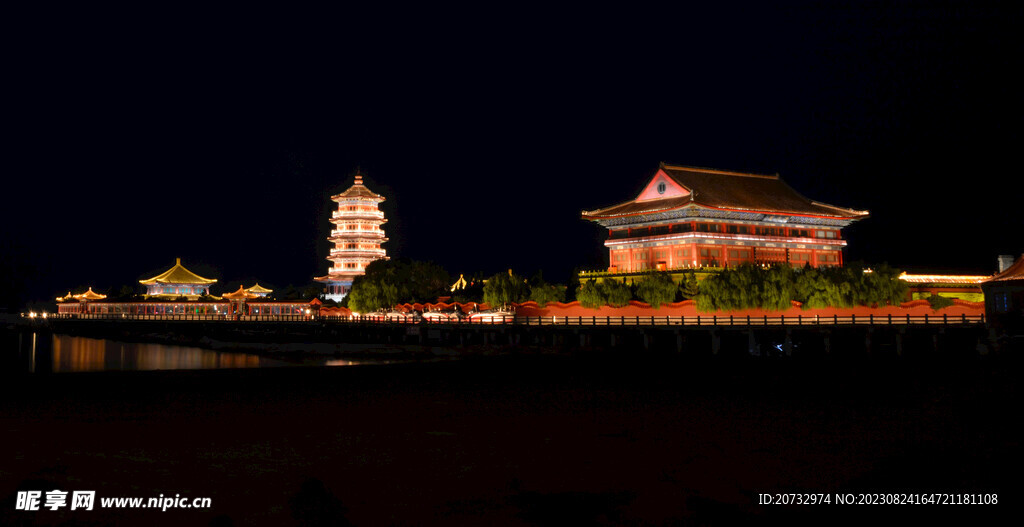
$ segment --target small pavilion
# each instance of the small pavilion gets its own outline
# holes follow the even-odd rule
[[[231,306],[230,313],[237,314],[248,314],[247,310],[246,301],[249,300],[262,297],[259,294],[251,293],[240,285],[238,290],[230,293],[225,293],[221,295],[222,298],[229,301]]]
[[[258,297],[265,297],[274,291],[273,290],[262,287],[258,282],[252,287],[243,290]]]
[[[86,292],[80,294],[74,295],[69,291],[66,296],[56,298],[56,302],[65,302],[73,300],[76,300],[80,302],[85,302],[105,299],[107,296],[99,293],[95,293],[90,286]]]

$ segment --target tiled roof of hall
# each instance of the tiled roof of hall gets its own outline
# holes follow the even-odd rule
[[[864,219],[870,212],[835,206],[811,200],[801,195],[780,179],[778,174],[771,175],[747,173],[708,168],[673,165],[662,163],[652,182],[662,173],[685,190],[685,194],[653,199],[635,199],[607,207],[583,212],[584,219],[601,219],[646,214],[676,209],[691,205],[717,209],[772,214],[783,214],[850,219]]]
[[[159,283],[184,284],[208,284],[215,283],[217,279],[208,279],[197,275],[181,265],[180,258],[176,258],[176,263],[173,267],[161,274],[148,279],[140,280],[140,284],[148,285]]]
[[[362,174],[358,172],[354,178],[354,182],[352,186],[343,192],[332,196],[331,198],[334,202],[346,199],[366,199],[381,202],[385,200],[384,197],[369,190],[362,182]]]

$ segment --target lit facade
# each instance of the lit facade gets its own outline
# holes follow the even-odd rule
[[[98,301],[86,302],[69,302],[58,304],[58,315],[82,318],[110,318],[161,319],[170,318],[204,320],[225,320],[235,316],[240,317],[258,316],[263,317],[280,316],[297,317],[295,316],[311,317],[318,316],[318,303],[299,301],[267,301],[259,299],[252,299],[240,303],[227,300],[212,302],[185,301],[115,302]]]
[[[847,245],[840,231],[853,222],[868,217],[868,212],[832,206],[807,199],[788,186],[776,175],[763,175],[663,164],[635,199],[605,208],[582,212],[582,218],[595,222],[608,229],[609,273],[623,273],[709,267],[726,267],[749,263],[757,265],[787,264],[793,266],[841,266],[843,262],[842,249]]]
[[[183,266],[179,258],[173,267],[161,274],[139,282],[147,287],[144,301],[109,301],[105,295],[95,293],[91,287],[84,293],[57,297],[58,315],[71,318],[120,319],[124,318],[162,320],[168,319],[181,320],[283,320],[310,319],[319,316],[320,300],[307,301],[269,300],[265,298],[273,291],[258,284],[246,289],[241,285],[238,290],[219,297],[210,295],[209,288],[217,280],[200,277]]]
[[[361,174],[357,173],[352,186],[343,192],[330,198],[339,205],[333,213],[330,221],[333,226],[328,239],[334,246],[326,259],[333,263],[326,275],[314,279],[324,284],[327,299],[339,301],[347,295],[355,278],[365,273],[366,266],[378,259],[388,259],[386,252],[381,246],[387,239],[381,226],[387,221],[378,205],[384,201],[384,197],[369,190],[363,183]]]

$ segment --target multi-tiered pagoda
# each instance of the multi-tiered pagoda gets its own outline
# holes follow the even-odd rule
[[[339,301],[347,295],[355,278],[365,273],[365,267],[374,260],[387,259],[386,252],[380,245],[387,241],[381,226],[386,220],[378,205],[386,198],[369,190],[363,183],[361,174],[357,172],[352,187],[330,198],[338,204],[338,209],[332,213],[331,222],[334,226],[327,240],[334,244],[327,259],[333,264],[326,276],[316,277],[315,280],[325,284],[326,299]]]
[[[768,265],[785,264],[796,266],[842,266],[842,250],[846,245],[840,229],[868,216],[868,212],[832,206],[807,199],[783,182],[778,175],[765,175],[662,164],[657,172],[635,199],[605,208],[582,212],[582,218],[596,222],[608,229],[609,273],[624,273],[702,267],[725,267],[748,263]]]

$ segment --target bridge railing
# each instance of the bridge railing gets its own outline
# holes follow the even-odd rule
[[[319,322],[329,324],[371,324],[392,325],[397,324],[452,325],[573,326],[799,326],[858,326],[969,325],[985,323],[985,315],[880,315],[784,316],[742,316],[713,314],[690,316],[555,316],[537,317],[501,315],[461,318],[423,318],[415,316],[388,316],[366,315],[350,317],[315,317],[311,315],[258,315],[188,314],[146,315],[134,314],[64,314],[47,314],[47,320],[110,320],[193,321],[252,322]]]
[[[515,325],[538,326],[811,326],[828,325],[832,326],[853,325],[956,325],[985,324],[985,315],[906,315],[858,316],[854,315],[812,316],[799,315],[795,316],[743,316],[710,314],[693,316],[635,316],[631,317],[593,316],[538,317],[516,316],[498,316],[483,318],[418,319],[412,316],[404,317],[391,316],[387,317],[370,316],[327,318],[322,320],[332,323],[423,324],[430,325]]]

